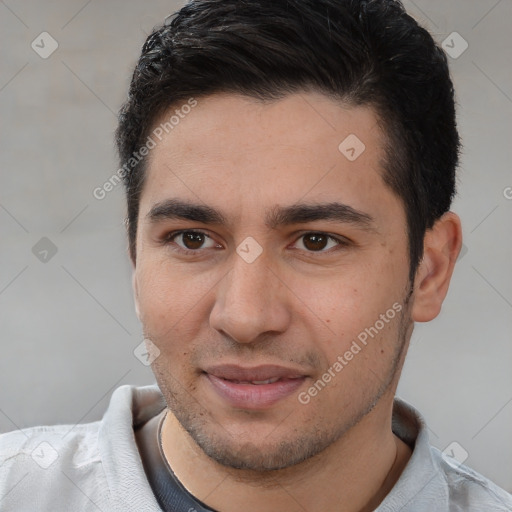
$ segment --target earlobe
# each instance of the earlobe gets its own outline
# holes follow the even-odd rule
[[[426,322],[435,318],[439,313],[447,292],[456,261],[462,245],[462,231],[459,217],[452,212],[448,212],[438,219],[432,228],[427,231],[424,238],[424,251],[422,260],[419,265],[416,274],[414,285],[414,302],[412,310],[413,321]]]

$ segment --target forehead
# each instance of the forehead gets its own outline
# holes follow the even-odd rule
[[[382,203],[398,200],[382,180],[382,168],[384,140],[375,112],[370,107],[349,107],[318,93],[292,94],[278,100],[264,102],[235,94],[218,94],[175,105],[167,111],[155,125],[159,138],[154,136],[156,144],[149,154],[146,181],[141,199],[141,216],[155,204],[171,197],[178,197],[220,207],[226,212],[239,216],[259,208],[266,209],[278,204],[292,204],[301,200],[316,201],[342,201],[357,209],[363,209],[380,196]]]

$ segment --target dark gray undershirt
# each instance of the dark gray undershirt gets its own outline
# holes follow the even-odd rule
[[[161,425],[165,417],[166,408],[160,413],[135,430],[135,436],[145,472],[153,492],[160,506],[164,512],[215,512],[188,492],[175,475],[164,456],[159,436]]]

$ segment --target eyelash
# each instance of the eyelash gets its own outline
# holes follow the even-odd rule
[[[163,242],[164,245],[168,245],[174,243],[174,239],[180,235],[186,233],[197,233],[202,234],[209,238],[213,240],[206,232],[200,230],[192,229],[186,229],[188,230],[183,230],[171,232],[164,237]],[[190,249],[186,249],[176,244],[174,250],[183,254],[192,254],[196,255],[202,250],[200,249],[194,250]]]
[[[337,243],[337,247],[346,247],[350,245],[350,241],[344,238],[340,238],[321,231],[308,231],[301,234],[294,242],[295,243],[303,237],[308,235],[315,234],[327,236],[329,241],[334,241]],[[174,239],[180,235],[187,233],[197,233],[202,234],[213,240],[213,238],[204,231],[195,229],[188,229],[184,230],[174,231],[169,233],[163,238],[162,242],[165,246],[174,243]],[[186,255],[196,255],[203,249],[186,249],[176,244],[173,250]],[[330,253],[333,248],[326,251],[305,251],[310,254],[325,254]],[[294,249],[298,251],[303,249]]]

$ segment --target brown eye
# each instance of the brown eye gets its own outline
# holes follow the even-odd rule
[[[324,232],[310,232],[302,235],[296,242],[296,248],[309,252],[326,253],[338,246],[345,246],[349,245],[349,241],[343,238],[339,239]]]
[[[329,238],[327,235],[319,233],[311,233],[303,236],[303,243],[306,248],[311,251],[316,251],[323,250],[327,245]]]
[[[191,250],[200,249],[203,244],[205,240],[205,236],[203,233],[193,232],[186,232],[181,234],[184,247]]]
[[[218,244],[208,235],[204,232],[188,230],[190,231],[183,231],[171,233],[165,237],[165,244],[175,244],[179,250],[185,251],[196,251],[213,248],[219,248]]]

